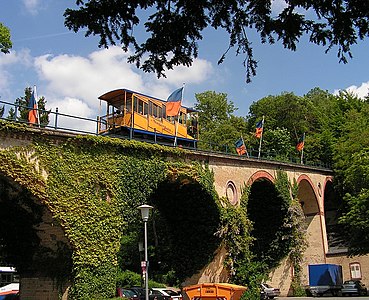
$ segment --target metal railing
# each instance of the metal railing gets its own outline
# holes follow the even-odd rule
[[[99,129],[108,128],[106,119],[98,117],[95,119],[60,113],[56,107],[55,111],[49,110],[37,110],[40,115],[47,114],[49,118],[49,122],[46,124],[32,124],[34,126],[66,132],[73,133],[84,134],[99,135]],[[236,152],[233,144],[229,145],[225,144],[221,145],[207,141],[199,140],[196,143],[196,147],[179,145],[179,147],[190,150],[199,150],[203,152],[239,157]],[[288,157],[282,156],[275,152],[271,151],[262,151],[259,158],[258,150],[252,148],[248,149],[248,155],[241,156],[241,158],[249,158],[267,161],[272,161],[289,163],[301,165],[300,158],[298,157]],[[28,110],[29,108],[0,100],[0,109],[3,104],[4,112],[0,119],[13,122],[30,124],[27,120],[22,119],[19,113],[19,108]],[[177,147],[169,141],[146,140],[139,136],[135,136],[134,132],[128,136],[124,136],[112,133],[113,134],[108,135],[117,138],[131,139],[155,144],[159,144],[172,147]],[[304,165],[327,169],[331,169],[330,166],[319,161],[308,161],[304,159]],[[14,113],[13,118],[4,117],[4,113],[9,113],[9,107],[13,107]]]
[[[57,107],[55,111],[49,110],[36,109],[39,116],[48,115],[49,119],[48,123],[32,124],[32,125],[36,127],[45,128],[69,132],[74,133],[85,134],[89,134],[98,135],[98,126],[100,121],[98,118],[96,119],[87,118],[79,116],[65,114],[58,111]],[[2,103],[4,106],[4,112],[0,119],[14,122],[27,124],[31,125],[31,123],[27,120],[22,118],[19,112],[21,108],[22,109],[29,110],[28,107],[7,102],[0,100],[0,107]],[[10,107],[14,109],[14,116],[9,116]],[[8,116],[4,115],[8,112]]]

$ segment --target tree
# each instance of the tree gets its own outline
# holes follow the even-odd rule
[[[19,112],[19,116],[15,116],[15,111],[12,107],[9,111],[9,113],[7,119],[12,120],[18,120],[16,121],[27,123],[28,121],[28,114],[29,110],[28,105],[31,98],[32,93],[32,89],[31,87],[27,87],[24,91],[25,95],[20,97],[15,100],[15,105],[16,105]],[[49,123],[49,115],[51,111],[52,110],[46,111],[46,102],[44,97],[40,97],[39,99],[36,99],[38,109],[40,126],[44,127],[48,125]]]
[[[346,119],[342,125],[343,129],[340,137],[335,148],[335,179],[337,183],[337,188],[343,198],[345,204],[340,222],[344,225],[345,240],[348,244],[350,254],[364,254],[369,253],[369,222],[368,218],[369,206],[369,109],[369,103],[365,101],[361,101],[361,107],[348,110],[345,115]],[[355,99],[352,99],[353,102],[357,105]]]
[[[277,127],[276,129],[267,130],[263,136],[264,141],[263,144],[263,148],[266,149],[266,152],[272,154],[270,155],[277,159],[280,160],[290,161],[290,158],[296,155],[295,148],[292,143],[289,131],[285,128],[282,129]]]
[[[197,102],[194,107],[201,112],[199,115],[199,122],[200,130],[199,134],[201,142],[204,142],[199,144],[203,148],[220,151],[230,151],[235,153],[234,143],[239,139],[242,134],[246,134],[247,124],[245,118],[234,116],[233,113],[237,110],[232,101],[229,101],[226,93],[217,93],[213,91],[208,91],[206,92],[195,95]]]
[[[284,9],[278,15],[272,9],[272,1],[238,0],[204,0],[200,1],[154,0],[129,1],[125,0],[115,0],[113,5],[111,0],[76,0],[78,9],[65,9],[65,24],[70,30],[77,31],[86,27],[86,36],[95,35],[100,36],[99,47],[106,47],[110,45],[121,44],[124,51],[128,51],[129,47],[133,47],[134,52],[127,60],[147,72],[156,72],[158,77],[163,76],[166,68],[171,70],[174,66],[181,65],[190,66],[198,54],[198,41],[202,39],[202,32],[208,27],[225,30],[229,36],[228,48],[220,58],[218,63],[222,63],[229,49],[235,47],[236,53],[246,55],[243,64],[246,68],[246,81],[256,74],[257,62],[254,57],[250,39],[250,31],[256,31],[260,36],[261,42],[272,44],[279,40],[285,48],[295,51],[299,40],[304,34],[308,35],[311,43],[324,46],[327,52],[337,46],[337,54],[340,62],[346,63],[348,57],[352,57],[351,46],[369,36],[369,1],[346,0],[330,1],[311,1],[307,0],[293,1],[287,1]],[[139,42],[134,30],[142,22],[147,33],[145,41]],[[153,13],[139,13],[146,10]],[[144,16],[148,16],[147,20],[142,20]]]
[[[10,32],[8,28],[0,22],[0,51],[4,53],[9,53],[10,48],[12,48],[12,43],[10,37]]]

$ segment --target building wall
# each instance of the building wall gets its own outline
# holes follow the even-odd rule
[[[353,262],[359,262],[362,270],[362,281],[369,286],[369,256],[354,257],[348,258],[345,254],[327,257],[328,247],[325,225],[324,212],[324,188],[327,181],[332,179],[332,172],[328,170],[313,168],[301,165],[291,165],[286,163],[262,161],[260,160],[196,152],[191,154],[186,154],[186,159],[206,163],[214,173],[215,188],[220,197],[226,197],[235,205],[239,204],[242,188],[260,178],[266,178],[273,182],[276,177],[277,170],[285,170],[291,182],[296,181],[300,186],[299,196],[301,197],[306,218],[309,246],[305,253],[303,265],[302,284],[308,284],[308,276],[307,265],[314,263],[335,263],[343,266],[344,279],[350,279],[349,264]],[[50,279],[35,275],[31,277],[21,277],[21,298],[31,300],[58,299],[59,292],[54,282]],[[219,282],[227,280],[226,271],[222,267],[226,254],[223,248],[218,250],[215,260],[211,264],[203,269],[194,280]],[[292,276],[292,268],[288,261],[283,261],[280,267],[271,272],[271,281],[274,286],[280,287],[283,295],[288,295]],[[34,136],[40,134],[36,129],[35,132],[29,133],[12,134],[2,133],[0,140],[0,148],[19,146],[25,146],[31,142]],[[39,230],[44,244],[54,248],[56,240],[62,240],[62,231],[52,228],[54,223],[46,217],[44,227]],[[57,142],[73,136],[44,130],[44,134]]]
[[[240,198],[242,187],[246,184],[250,184],[259,178],[266,178],[273,182],[275,180],[277,171],[281,169],[287,172],[290,182],[296,181],[299,185],[299,192],[298,196],[301,202],[306,218],[308,247],[304,254],[302,269],[302,284],[308,286],[308,265],[312,264],[333,263],[342,265],[344,281],[350,279],[350,263],[356,262],[360,263],[363,283],[369,286],[369,255],[357,257],[348,257],[344,254],[327,257],[328,245],[324,214],[324,189],[328,181],[332,181],[332,173],[307,168],[305,169],[289,165],[277,165],[266,163],[260,165],[260,161],[249,160],[225,159],[222,157],[212,157],[206,161],[214,174],[216,190],[221,197],[227,197],[233,203],[237,203],[237,201],[230,199],[229,194],[237,200]],[[281,289],[281,295],[286,296],[291,294],[290,286],[292,281],[293,269],[289,261],[284,260],[279,267],[271,272],[269,281],[272,285]],[[230,194],[228,186],[231,181],[236,190]],[[213,279],[222,279],[214,277]]]

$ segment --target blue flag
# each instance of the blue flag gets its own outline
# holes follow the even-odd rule
[[[169,116],[177,116],[179,113],[181,105],[183,91],[183,87],[181,88],[180,88],[171,93],[167,99],[166,110],[166,115]]]
[[[38,114],[37,101],[37,97],[36,86],[34,86],[28,105],[29,112],[28,113],[28,122],[31,124],[35,124],[39,122]]]
[[[247,154],[246,147],[242,138],[238,139],[240,140],[237,140],[235,144],[237,153],[239,155],[243,155]]]

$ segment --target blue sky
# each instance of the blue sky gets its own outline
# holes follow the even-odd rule
[[[248,113],[250,104],[268,95],[277,95],[283,92],[292,92],[298,95],[303,95],[316,86],[333,93],[338,90],[349,89],[361,96],[367,95],[369,86],[369,41],[360,41],[353,48],[354,57],[346,65],[338,63],[335,49],[325,55],[324,48],[309,43],[304,38],[298,46],[297,52],[292,52],[283,48],[280,44],[272,45],[261,45],[257,35],[250,33],[254,48],[254,54],[259,63],[256,75],[249,84],[245,84],[245,71],[242,65],[243,55],[237,56],[231,50],[223,64],[217,65],[218,60],[227,48],[228,40],[224,32],[208,29],[204,34],[204,39],[199,42],[200,49],[198,58],[190,68],[179,67],[167,72],[167,78],[157,79],[155,75],[143,73],[130,64],[126,63],[127,54],[118,47],[103,49],[98,48],[98,37],[84,37],[84,33],[69,32],[64,26],[63,12],[65,8],[74,6],[75,0],[0,0],[0,21],[11,30],[13,48],[10,54],[0,54],[0,96],[2,101],[14,102],[16,98],[22,96],[25,87],[36,85],[39,96],[45,96],[48,110],[57,108],[63,113],[95,118],[99,113],[99,96],[107,91],[118,88],[126,88],[164,99],[174,90],[186,83],[184,101],[185,106],[192,106],[195,102],[195,94],[209,90],[228,94],[228,98],[238,107],[237,115],[244,116]],[[273,6],[276,11],[283,5],[283,0],[274,0]]]

